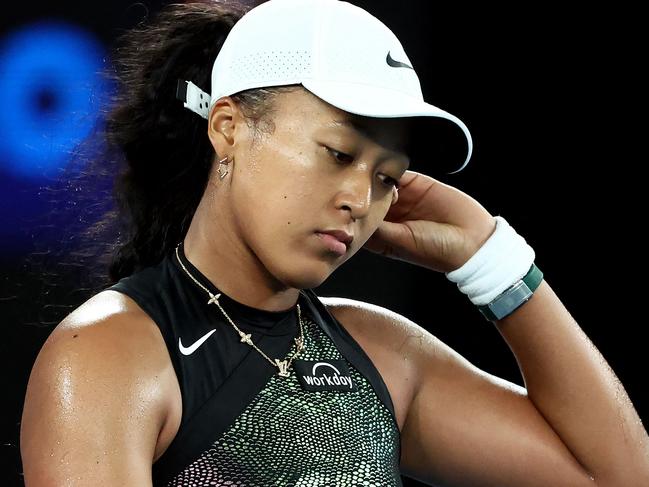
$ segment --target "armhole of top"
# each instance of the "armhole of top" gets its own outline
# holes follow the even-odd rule
[[[177,357],[171,352],[174,348],[174,339],[170,334],[166,332],[156,315],[155,308],[150,303],[148,298],[133,288],[124,285],[119,282],[105,289],[115,291],[123,294],[131,298],[156,326],[161,334],[167,348],[166,351],[173,366],[181,392],[181,397],[184,397],[183,376],[181,367]]]

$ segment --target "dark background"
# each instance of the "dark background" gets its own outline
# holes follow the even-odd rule
[[[474,156],[464,172],[443,179],[474,197],[493,214],[503,216],[536,250],[536,262],[548,282],[620,378],[643,421],[649,416],[649,398],[645,392],[644,269],[644,174],[646,130],[644,89],[639,66],[645,63],[646,53],[641,53],[635,20],[640,15],[620,4],[571,10],[545,3],[519,5],[514,8],[458,5],[454,11],[429,1],[396,2],[370,0],[351,2],[369,10],[395,31],[419,75],[426,100],[460,117],[468,126],[474,137]],[[385,306],[417,322],[483,370],[523,385],[516,361],[499,334],[443,275],[404,263],[387,260],[362,250],[317,290],[317,294],[346,296]],[[55,271],[56,285],[50,286],[52,275],[34,265],[38,242],[33,241],[16,248],[6,239],[0,255],[0,323],[4,329],[0,347],[5,410],[1,426],[0,485],[21,485],[18,440],[19,424],[27,379],[37,353],[54,324],[88,296],[80,286],[82,271],[66,268]],[[54,17],[85,26],[107,46],[120,31],[140,21],[146,11],[156,11],[159,2],[34,2],[13,4],[0,19],[0,34],[35,20]],[[6,185],[20,186],[25,197],[38,193],[38,186],[0,174]],[[51,321],[51,326],[37,326],[38,322]],[[406,485],[420,485],[406,479]]]

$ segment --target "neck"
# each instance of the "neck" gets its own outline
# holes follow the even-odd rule
[[[289,287],[280,282],[269,272],[258,258],[244,242],[236,228],[229,223],[234,220],[222,211],[217,212],[206,207],[205,199],[202,199],[193,218],[184,241],[184,248],[187,259],[224,294],[238,302],[254,308],[269,311],[283,311],[294,307],[298,299],[299,289]],[[219,218],[213,218],[216,213]]]

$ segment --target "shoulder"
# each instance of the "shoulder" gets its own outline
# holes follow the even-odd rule
[[[105,290],[93,296],[70,313],[55,327],[43,345],[39,354],[74,355],[79,360],[90,362],[98,360],[103,362],[114,361],[120,366],[124,367],[137,365],[138,374],[145,374],[148,370],[160,367],[165,358],[160,347],[164,342],[156,323],[131,298],[117,291]]]
[[[153,457],[157,438],[166,418],[172,391],[165,377],[172,373],[163,340],[153,321],[127,297],[115,291],[103,291],[82,304],[57,325],[40,349],[32,368],[27,387],[21,427],[21,452],[26,463],[25,471],[35,479],[54,474],[48,466],[51,462],[58,464],[58,460],[49,458],[49,452],[69,452],[68,462],[73,456],[77,468],[81,469],[85,462],[113,461],[125,465],[129,463],[127,449],[144,461]],[[102,456],[102,451],[115,452],[114,458]]]
[[[160,387],[164,384],[160,379],[166,376],[170,365],[170,360],[162,334],[152,318],[140,308],[134,300],[122,293],[106,289],[87,300],[61,321],[48,337],[41,349],[33,368],[40,371],[56,363],[75,368],[85,374],[94,374],[91,378],[94,382],[101,381],[114,392],[135,396],[146,393],[151,399],[162,400]]]
[[[139,394],[138,387],[149,387],[169,365],[169,360],[161,333],[151,318],[129,296],[107,289],[93,296],[69,314],[55,327],[42,346],[34,363],[30,380],[35,386],[41,378],[58,386],[64,381],[76,380],[83,376],[87,381],[74,384],[81,390],[89,383],[96,389],[98,385],[104,385],[114,393]],[[77,373],[75,377],[64,378],[61,374],[64,368],[66,374]]]
[[[123,345],[125,355],[131,349],[130,344],[140,347],[148,341],[155,340],[159,332],[156,332],[157,327],[149,315],[144,312],[133,299],[122,293],[111,290],[105,290],[95,295],[83,303],[63,319],[55,328],[45,342],[44,346],[52,347],[56,342],[70,338],[85,338],[91,345],[100,347],[107,344],[103,339],[114,345]]]
[[[320,298],[331,313],[355,338],[393,355],[406,362],[410,363],[413,368],[412,376],[416,389],[433,377],[445,377],[470,371],[475,374],[482,373],[461,354],[422,326],[399,313],[378,305],[341,297]]]
[[[384,307],[374,304],[349,298],[341,297],[319,297],[329,312],[338,320],[345,318],[353,324],[360,325],[372,322],[379,326],[385,326],[392,328],[409,320],[401,315]]]
[[[348,331],[371,337],[385,347],[396,351],[400,350],[404,353],[413,354],[415,349],[422,346],[426,341],[429,345],[439,342],[434,336],[421,326],[403,315],[387,308],[375,304],[353,299],[341,297],[320,297],[321,301],[325,304],[327,309]]]

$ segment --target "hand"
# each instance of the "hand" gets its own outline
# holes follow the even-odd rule
[[[408,262],[440,272],[449,272],[462,266],[482,245],[494,231],[496,222],[493,216],[473,198],[457,189],[418,172],[406,171],[399,181],[398,200],[391,207],[381,225],[362,247],[387,257]]]

